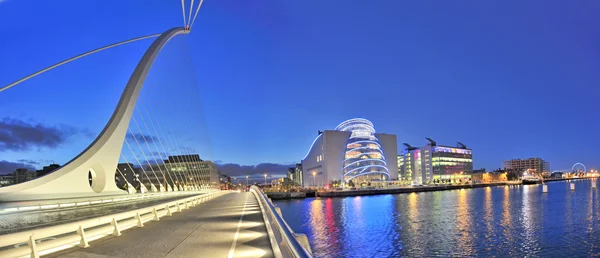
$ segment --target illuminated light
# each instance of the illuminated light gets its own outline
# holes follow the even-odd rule
[[[371,167],[376,167],[385,168],[386,170],[386,175],[387,173],[389,177],[389,174],[387,172],[387,167],[380,165],[368,165],[366,166],[362,166],[351,170],[344,174],[344,176],[345,176],[351,173],[356,170],[360,169],[364,169],[361,171],[363,171]]]
[[[114,200],[105,200],[101,202],[105,203],[114,202],[112,201]]]
[[[308,151],[304,158],[302,160],[306,159],[310,153],[310,152],[313,148],[313,147],[316,142],[321,136],[323,134],[319,134],[315,139],[311,145],[311,146]]]
[[[71,207],[77,205],[74,203],[67,203],[63,204],[60,204],[60,207]]]
[[[265,233],[255,232],[240,232],[238,238],[241,239],[254,239],[265,236],[266,235]]]
[[[41,208],[42,209],[56,208],[60,206],[57,204],[53,204],[51,205],[42,205]]]
[[[90,204],[95,204],[102,203],[102,201],[100,200],[98,201],[91,201]]]
[[[38,206],[27,206],[23,207],[19,207],[18,210],[24,210],[22,211],[28,210],[32,210],[37,209],[40,207]]]
[[[256,250],[248,251],[236,251],[235,253],[235,257],[261,257],[265,256],[267,252],[261,249],[254,249]]]
[[[13,212],[18,210],[18,208],[7,208],[3,210],[6,212]]]
[[[91,203],[89,202],[80,202],[76,203],[77,206],[81,206],[88,205]]]
[[[360,160],[350,163],[345,166],[344,165],[344,169],[352,165],[353,164],[361,162],[372,161],[383,161],[383,162],[386,166],[387,164],[384,160],[378,159],[363,159],[365,160]],[[344,162],[348,161],[346,160],[348,159],[344,160]]]
[[[389,173],[380,171],[375,171],[377,172],[370,172],[359,174],[347,179],[348,181],[353,179],[357,177],[369,174],[384,174],[388,176],[388,177],[390,176]]]

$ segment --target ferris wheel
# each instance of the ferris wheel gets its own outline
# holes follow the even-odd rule
[[[587,173],[587,169],[584,164],[580,163],[576,163],[572,166],[572,170],[570,170],[574,173]]]

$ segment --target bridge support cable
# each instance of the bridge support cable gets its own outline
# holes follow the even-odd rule
[[[190,115],[189,111],[186,107],[187,101],[191,96],[186,94],[186,88],[187,84],[183,80],[186,74],[181,72],[188,67],[186,62],[182,62],[184,69],[173,69],[174,71],[168,73],[172,76],[175,85],[178,85],[178,91],[171,91],[172,95],[171,99],[177,99],[179,105],[176,105],[179,115],[181,113],[182,127],[188,128],[188,132],[193,135],[196,129],[190,126]],[[181,146],[181,144],[178,140],[177,144],[177,148],[184,154],[183,158],[189,172],[192,177],[196,189],[203,187],[202,186],[202,177],[200,173],[201,164],[199,160],[195,160],[190,151],[190,147],[186,146]],[[188,141],[188,144],[193,144],[193,141]],[[179,93],[179,95],[175,94]]]
[[[185,0],[181,0],[182,13],[183,19],[183,26],[186,27],[187,25],[185,14]]]
[[[132,154],[135,158],[139,166],[143,173],[146,177],[150,186],[152,192],[154,192],[156,191],[156,187],[148,175],[148,174],[144,168],[138,157],[131,147],[126,138],[125,141],[125,142]],[[132,134],[130,129],[128,129],[129,133]],[[135,136],[131,138],[133,138],[137,141],[136,137]],[[143,180],[141,183],[143,184]],[[139,142],[138,145],[139,147]]]
[[[135,189],[132,189],[133,185],[134,184],[130,184],[132,183],[128,181],[126,177],[119,168],[120,167],[117,167],[117,171],[125,181],[126,185],[127,184],[126,188],[129,194],[135,193]],[[133,174],[133,171],[132,172]]]
[[[186,26],[189,28],[190,28],[191,18],[192,18],[191,16],[193,9],[194,4],[194,0],[191,0],[191,2],[189,10],[188,23]]]
[[[142,193],[146,193],[148,191],[146,186],[144,185],[142,180],[140,180],[139,176],[135,176],[138,184],[140,188],[140,192]],[[133,167],[130,165],[134,163],[130,163],[126,157],[121,152],[121,157],[126,163],[133,172],[135,173],[135,171]],[[150,180],[147,175],[143,169],[143,167],[140,167],[141,170],[142,168],[142,176],[144,176],[144,174],[150,183]],[[130,145],[126,142],[128,146]],[[130,150],[132,149],[130,148],[129,148]],[[139,160],[138,163],[139,165]],[[137,173],[135,174],[137,175]]]
[[[191,76],[192,88],[192,92],[187,95],[193,96],[197,96],[198,99],[202,99],[201,97],[202,95],[200,90],[197,76],[195,72],[195,69],[190,46],[186,43],[185,47],[187,50],[187,54],[186,56],[189,61],[189,65],[185,66],[192,70]],[[209,157],[213,157],[212,149],[212,145],[210,139],[210,133],[208,130],[208,128],[204,128],[205,138],[201,137],[202,135],[198,129],[194,131],[199,140],[202,145],[207,146],[206,150]],[[202,124],[206,127],[206,120],[202,114],[204,114],[204,110],[202,107],[202,103],[198,103],[195,110],[191,113],[200,116],[195,119],[190,120],[197,123],[193,127],[200,129]],[[210,184],[210,174],[209,174],[207,183]]]
[[[167,141],[166,137],[164,133],[161,128],[161,133],[159,134],[154,123],[154,120],[150,114],[148,110],[147,105],[143,105],[142,103],[138,103],[138,108],[140,107],[144,109],[144,113],[149,120],[154,130],[154,134],[158,139],[160,144],[162,148],[162,152],[158,150],[158,147],[156,147],[159,155],[163,160],[163,164],[169,175],[171,179],[173,186],[179,191],[184,191],[182,184],[186,184],[187,181],[176,172],[172,163],[168,162],[169,158],[168,157],[169,153],[173,153],[171,148],[164,146],[169,143],[164,143],[163,142],[163,138],[165,142]],[[146,99],[148,103],[156,102],[150,99],[150,92],[154,87],[152,84],[151,80],[146,80],[146,84],[145,88],[144,95],[141,95],[141,100]],[[156,119],[157,123],[159,123],[160,119]],[[175,180],[173,179],[172,174],[175,176]],[[161,156],[164,152],[165,157]],[[141,116],[145,116],[142,113]]]
[[[135,176],[134,181],[136,181],[138,185],[140,192],[143,193],[147,192],[147,190],[140,180],[139,179],[139,175],[137,174],[132,166],[132,164],[127,161],[125,157],[121,153],[121,159],[122,157],[132,172],[133,172],[134,178]],[[137,190],[135,187],[135,185],[134,184],[134,189]],[[118,169],[118,166],[117,167]]]
[[[146,170],[149,168],[157,182],[159,187],[157,190],[162,192],[163,188],[159,178],[151,165],[150,161],[146,155],[141,145],[138,140],[136,135],[131,132],[131,128],[129,131],[137,145],[143,157],[146,164],[147,165]],[[132,119],[135,123],[137,126],[137,122],[134,116],[132,116]],[[139,131],[139,127],[138,125],[138,129]],[[142,166],[141,164],[140,162],[140,166]],[[143,138],[143,133],[142,136]],[[139,158],[138,161],[139,163]]]
[[[200,1],[196,10],[195,14],[189,27],[190,27],[190,29],[192,28],[197,16],[201,6],[202,6],[203,0],[200,0]]]
[[[184,101],[182,101],[182,113],[188,116],[184,119],[187,123],[187,127],[195,129],[191,131],[193,137],[197,139],[199,145],[206,144],[208,143],[203,143],[199,135],[200,127],[197,122],[201,120],[194,116],[194,114],[200,114],[197,108],[193,107],[196,106],[189,102],[189,98],[184,98]],[[204,166],[197,161],[193,164],[197,166],[196,172],[199,174],[199,178],[201,185],[205,186],[210,184],[204,180],[205,178],[204,171],[201,166]],[[200,95],[194,95],[193,88],[197,88],[195,84],[196,83],[192,83],[189,87],[183,87],[182,94],[186,96],[193,96],[200,99]],[[208,175],[209,180],[210,182],[210,175]],[[191,82],[195,82],[193,78]],[[193,89],[188,89],[190,87]]]
[[[166,177],[159,164],[155,157],[155,156],[146,138],[145,134],[141,129],[137,121],[137,119],[135,119],[135,115],[132,115],[133,120],[136,125],[136,126],[141,133],[142,138],[144,141],[148,151],[149,151],[155,164],[158,165],[158,169],[161,174],[164,183],[166,181]],[[142,147],[140,147],[140,149],[145,158],[148,165],[152,171],[154,174],[155,172],[154,167],[147,158],[144,151]],[[159,184],[160,187],[159,190],[162,192],[169,189],[168,188],[168,187],[162,183]],[[145,122],[142,116],[139,117],[141,118],[145,126]],[[133,110],[135,114],[135,111],[137,108]],[[134,138],[136,138],[135,134],[134,136],[133,134]],[[168,189],[163,189],[166,188]]]
[[[133,42],[145,39],[157,37],[162,34],[153,34],[151,35],[143,36],[123,41],[106,46],[89,51],[71,58],[62,61],[31,74],[16,81],[1,88],[0,87],[0,92],[8,89],[36,76],[53,69],[83,57],[105,50],[114,47]]]
[[[169,169],[168,162],[164,162],[166,160],[168,160],[168,156],[167,158],[163,158],[162,154],[167,153],[162,142],[162,137],[158,133],[154,124],[154,122],[152,118],[149,114],[147,109],[144,105],[143,107],[144,111],[149,120],[153,130],[154,135],[156,135],[162,149],[162,153],[157,144],[155,139],[155,141],[153,141],[155,148],[156,152],[161,160],[163,160],[163,162],[162,166],[163,165],[166,171],[166,172],[171,180],[171,188],[178,191],[178,187],[175,186],[176,182],[180,181],[175,174],[176,178],[173,178],[172,173],[172,169]]]
[[[152,101],[148,98],[147,101],[164,106],[164,110],[169,110],[169,116],[176,114],[182,115],[176,121],[171,123],[167,122],[166,125],[178,125],[173,129],[178,129],[171,132],[164,133],[162,120],[150,118],[152,122],[155,121],[163,135],[164,140],[174,153],[177,152],[181,154],[173,157],[178,165],[182,173],[178,173],[186,179],[189,188],[197,189],[201,186],[200,175],[196,170],[199,166],[198,162],[193,159],[188,148],[183,147],[180,141],[176,141],[172,132],[176,132],[182,129],[186,129],[193,132],[193,128],[185,125],[188,115],[179,108],[186,96],[180,97],[172,93],[182,92],[182,84],[177,81],[172,81],[179,78],[178,72],[180,68],[173,65],[169,65],[165,68],[167,72],[161,76],[165,77],[146,81],[151,86],[147,88],[148,97],[151,89],[159,90],[159,88],[153,86],[156,84],[161,84],[160,90],[168,89],[164,94],[152,94],[152,97],[157,96]],[[169,59],[167,64],[181,64],[179,59],[175,59],[179,53],[174,53],[177,55],[168,55],[164,58]],[[183,132],[176,135],[180,136],[183,135]],[[155,111],[150,112],[154,115]],[[169,86],[165,85],[167,81]],[[167,100],[175,100],[170,102]]]
[[[174,173],[173,165],[169,162],[165,162],[168,161],[168,154],[170,150],[165,148],[165,144],[164,146],[163,141],[164,138],[166,142],[166,139],[163,132],[162,136],[162,138],[156,129],[156,128],[153,121],[151,120],[150,120],[155,133],[155,135],[159,135],[158,138],[162,149],[166,156],[163,159],[162,154],[159,150],[159,154],[164,161],[165,166],[165,167],[170,173],[168,174],[174,174],[175,176],[175,181],[171,176],[172,184],[179,190],[183,190],[182,186],[181,185],[184,181],[184,180],[178,173]],[[144,109],[146,114],[150,119],[150,116],[146,107],[144,105]],[[168,167],[166,164],[169,164]]]

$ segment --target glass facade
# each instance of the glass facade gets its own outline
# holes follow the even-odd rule
[[[348,141],[346,147],[343,165],[343,179],[346,183],[351,180],[358,182],[382,180],[389,180],[389,173],[383,151],[378,139],[375,136],[375,131],[372,123],[365,119],[352,119],[344,122],[337,126],[335,130],[352,132]]]
[[[436,146],[431,149],[431,159],[432,169],[433,175],[446,175],[469,174],[472,172],[473,168],[472,153],[470,149]]]

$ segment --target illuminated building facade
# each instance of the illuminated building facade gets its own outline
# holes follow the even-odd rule
[[[415,148],[405,143],[406,148],[401,156],[403,167],[399,169],[401,178],[413,184],[450,183],[463,183],[470,180],[473,168],[472,151],[462,144],[458,143],[459,147],[443,146],[439,145],[428,137],[429,144],[420,148]]]
[[[302,175],[303,187],[324,187],[337,182],[347,186],[351,184],[356,185],[376,181],[385,181],[398,179],[397,149],[396,136],[391,134],[376,133],[373,124],[366,119],[358,118],[344,121],[333,130],[326,130],[320,133],[313,143],[307,155],[302,161]]]
[[[533,158],[523,159],[515,159],[503,161],[503,169],[516,170],[522,173],[524,171],[530,169],[534,171],[532,172],[536,174],[545,173],[550,173],[550,167],[548,162],[538,157]]]

